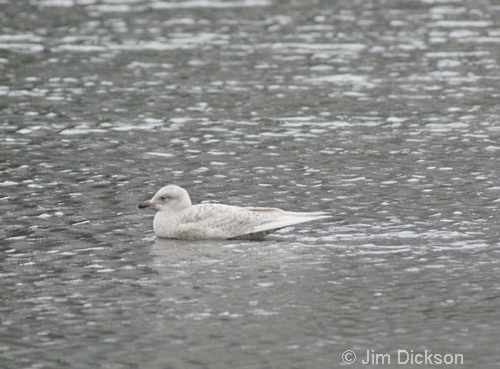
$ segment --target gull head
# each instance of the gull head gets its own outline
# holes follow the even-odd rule
[[[142,203],[138,205],[138,209],[153,208],[160,211],[176,212],[191,206],[191,201],[188,192],[184,189],[178,186],[173,185],[169,185],[162,188],[155,194],[151,200]]]

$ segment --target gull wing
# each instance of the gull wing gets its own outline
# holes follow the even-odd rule
[[[244,208],[220,204],[202,204],[193,206],[182,214],[178,219],[177,228],[178,233],[182,233],[182,238],[245,239],[258,239],[280,228],[292,225],[329,217],[328,213],[322,212],[303,213],[295,212],[288,212],[275,208]]]

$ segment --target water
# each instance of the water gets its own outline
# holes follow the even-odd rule
[[[398,350],[413,354],[463,355],[463,367],[498,368],[499,270],[499,76],[500,8],[491,1],[387,1],[382,3],[359,1],[198,1],[188,2],[85,0],[0,1],[0,204],[1,240],[0,368],[330,368],[343,366],[342,353],[350,349],[358,356],[350,367],[398,367]],[[244,206],[275,206],[288,210],[329,211],[333,219],[285,229],[261,242],[156,240],[152,231],[152,213],[135,209],[168,182],[181,185],[190,192],[193,202],[212,201]],[[388,354],[390,361],[365,363],[367,354]],[[405,367],[440,367],[433,363],[406,362]]]

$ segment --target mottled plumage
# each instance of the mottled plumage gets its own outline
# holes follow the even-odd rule
[[[275,208],[238,207],[220,204],[206,204],[192,205],[188,192],[179,186],[170,185],[160,189],[150,201],[143,202],[138,206],[140,209],[152,207],[158,210],[154,218],[153,226],[155,234],[159,237],[182,239],[227,239],[242,238],[251,239],[260,238],[278,229],[288,226],[328,217],[327,213],[321,212],[304,213],[288,212]]]

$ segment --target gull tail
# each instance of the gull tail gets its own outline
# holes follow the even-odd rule
[[[273,231],[284,227],[293,225],[312,221],[331,217],[331,215],[325,212],[312,212],[308,213],[298,212],[293,212],[283,211],[281,215],[277,218],[273,220],[263,223],[257,226],[253,227],[251,233],[256,233],[268,231]]]

